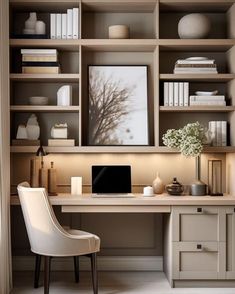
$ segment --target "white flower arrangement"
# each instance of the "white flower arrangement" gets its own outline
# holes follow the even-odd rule
[[[198,122],[194,122],[196,123],[190,123],[186,125],[182,128],[177,130],[175,129],[169,129],[163,136],[163,142],[167,147],[174,148],[178,149],[184,156],[189,157],[195,157],[199,156],[203,149],[203,142],[205,138],[205,132],[204,127]]]

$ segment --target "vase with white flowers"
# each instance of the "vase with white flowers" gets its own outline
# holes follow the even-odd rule
[[[190,157],[196,157],[196,180],[191,186],[191,195],[195,196],[199,196],[206,195],[206,184],[201,181],[200,176],[200,170],[201,172],[200,163],[200,155],[203,149],[203,144],[205,140],[205,130],[203,126],[198,122],[193,122],[195,123],[190,123],[179,129],[169,129],[163,136],[163,144],[170,148],[174,148],[180,151],[183,156]]]

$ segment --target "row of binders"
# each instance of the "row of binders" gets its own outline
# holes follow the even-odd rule
[[[60,73],[60,65],[58,61],[58,54],[57,49],[21,49],[22,65],[22,73],[25,74],[56,74]]]
[[[73,8],[71,9],[67,9],[67,13],[59,14],[61,13],[51,13],[50,16],[50,38],[53,39],[79,39],[80,21],[79,12],[79,8]]]
[[[227,121],[209,121],[209,129],[211,137],[212,146],[227,146]]]
[[[187,82],[164,82],[164,106],[188,106],[189,104],[189,83]]]

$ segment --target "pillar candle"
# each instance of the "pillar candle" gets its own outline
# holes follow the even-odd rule
[[[71,177],[71,194],[74,195],[81,195],[82,193],[82,177]]]

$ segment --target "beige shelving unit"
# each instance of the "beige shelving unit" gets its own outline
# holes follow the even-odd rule
[[[11,87],[12,138],[14,138],[17,124],[28,116],[30,112],[37,112],[43,122],[48,124],[42,140],[44,146],[49,137],[48,132],[52,122],[59,119],[64,120],[70,118],[74,135],[76,132],[76,147],[46,147],[50,153],[175,153],[162,145],[161,136],[168,128],[179,127],[188,122],[198,120],[205,124],[210,120],[227,120],[230,124],[230,147],[206,147],[203,152],[235,152],[235,139],[234,135],[235,121],[235,20],[235,0],[201,0],[197,1],[187,0],[93,0],[70,1],[62,0],[10,0],[11,26],[11,34],[21,29],[28,13],[33,10],[49,25],[49,12],[65,12],[67,8],[80,7],[80,40],[21,39],[10,38],[10,47],[12,59],[12,64],[10,77]],[[149,127],[150,141],[150,146],[96,146],[87,146],[88,104],[88,69],[89,64],[104,65],[148,65]],[[162,93],[164,81],[189,81],[192,86],[192,91],[196,89],[217,88],[229,98],[228,107],[164,107]],[[16,64],[20,57],[20,48],[56,48],[60,54],[62,66],[62,73],[53,75],[21,74]],[[202,12],[208,14],[212,21],[212,31],[209,39],[191,40],[179,39],[177,32],[177,25],[180,18],[184,15],[192,12]],[[175,59],[201,55],[215,58],[218,65],[219,74],[190,74],[172,74]],[[42,95],[55,96],[58,88],[65,83],[73,85],[74,94],[74,105],[70,107],[44,106],[30,106],[26,104],[22,92],[29,96],[35,94],[35,86]],[[108,26],[117,23],[129,24],[131,34],[130,39],[114,40],[108,39]],[[22,146],[11,146],[11,153],[34,153],[36,147]],[[55,105],[55,97],[50,100]],[[53,119],[47,115],[53,114]]]

